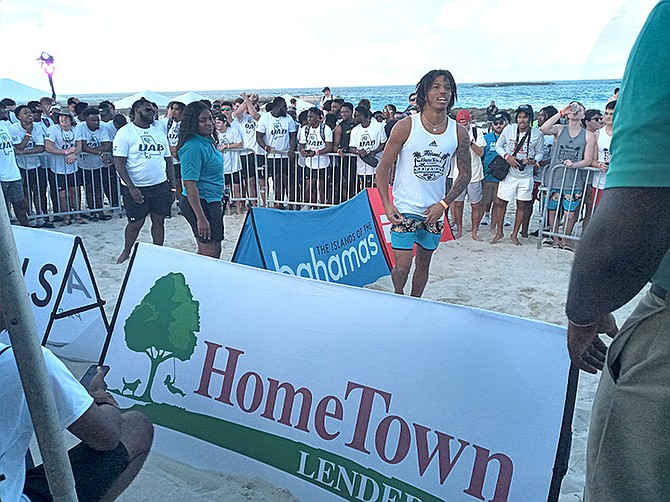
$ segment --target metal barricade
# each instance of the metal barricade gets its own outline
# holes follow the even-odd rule
[[[264,205],[264,191],[265,185],[261,186],[261,182],[264,177],[264,173],[263,168],[257,160],[263,156],[256,155],[252,149],[246,148],[233,148],[224,150],[223,155],[237,155],[240,159],[233,159],[234,170],[239,164],[239,171],[233,171],[230,175],[226,175],[226,187],[229,194],[229,200],[232,205],[237,208],[238,212],[245,206],[253,206]]]
[[[357,175],[356,166],[357,156],[352,154],[339,155],[335,153],[325,155],[328,159],[328,166],[311,167],[309,159],[302,158],[298,152],[290,159],[287,151],[264,154],[258,167],[259,173],[257,177],[261,182],[259,189],[260,196],[257,203],[263,206],[295,210],[328,207],[347,201],[365,188],[374,186],[374,176],[362,177]]]
[[[541,247],[543,243],[554,244],[559,240],[572,241],[578,242],[582,233],[594,211],[599,197],[600,190],[591,186],[594,174],[601,171],[596,168],[572,168],[561,165],[557,165],[546,171],[542,185],[540,189],[542,194],[540,201],[542,212],[541,225],[537,247]],[[572,249],[568,243],[565,248]]]
[[[82,218],[93,219],[110,219],[109,211],[120,215],[121,205],[120,184],[114,168],[110,165],[95,169],[84,169],[76,167],[71,173],[57,173],[50,169],[49,154],[34,154],[41,159],[40,166],[32,168],[19,167],[29,218],[35,226],[49,225],[51,221],[62,221],[67,224],[74,220],[80,222]]]

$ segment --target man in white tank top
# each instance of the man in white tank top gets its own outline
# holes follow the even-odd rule
[[[596,132],[597,146],[597,155],[594,155],[594,159],[591,164],[591,167],[597,167],[601,172],[595,174],[592,181],[593,207],[597,206],[599,202],[605,187],[605,183],[611,157],[611,150],[610,146],[613,130],[613,115],[616,104],[616,100],[607,102],[603,118],[604,126]]]
[[[403,295],[413,258],[413,246],[417,243],[415,269],[412,281],[411,296],[421,297],[428,279],[431,257],[439,243],[444,223],[446,209],[467,186],[471,177],[470,139],[467,131],[447,115],[457,98],[456,84],[451,73],[445,70],[432,70],[424,76],[417,85],[417,105],[420,113],[404,118],[394,126],[377,169],[377,185],[388,219],[392,224],[391,233],[395,262],[392,274],[395,293]],[[455,154],[459,165],[463,167],[447,194],[446,182]],[[392,203],[388,192],[390,171],[397,160]]]

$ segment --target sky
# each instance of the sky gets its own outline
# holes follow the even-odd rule
[[[170,91],[304,87],[339,87],[412,84],[433,67],[449,69],[459,83],[621,78],[629,51],[641,27],[657,0],[424,0],[339,0],[331,4],[310,0],[228,0],[220,2],[197,0],[179,3],[161,0],[0,0],[0,49],[3,63],[0,75],[47,91],[48,81],[36,60],[44,50],[55,58],[54,83],[58,94],[132,93],[143,90]]]

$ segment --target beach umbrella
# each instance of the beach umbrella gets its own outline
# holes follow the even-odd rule
[[[296,108],[298,113],[299,113],[317,105],[313,104],[301,99],[296,99]],[[295,97],[289,94],[285,94],[281,96],[285,99],[287,105],[290,105],[291,100]]]
[[[10,98],[14,100],[19,104],[24,104],[30,101],[37,101],[41,98],[52,94],[50,92],[37,89],[8,78],[0,78],[0,99],[5,98]]]
[[[208,99],[206,97],[192,91],[187,92],[182,94],[172,99],[173,101],[177,101],[182,102],[187,105],[193,102],[199,101],[204,99]]]
[[[130,109],[133,103],[143,97],[146,99],[155,103],[161,108],[165,108],[171,99],[161,94],[148,90],[143,90],[145,91],[138,92],[114,102],[115,109]]]

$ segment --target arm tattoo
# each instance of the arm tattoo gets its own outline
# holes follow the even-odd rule
[[[469,137],[466,133],[463,138],[459,133],[459,144],[456,153],[457,162],[459,170],[458,177],[455,179],[451,189],[447,194],[445,198],[445,202],[450,205],[467,187],[471,179],[471,158],[469,141]]]

